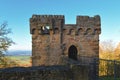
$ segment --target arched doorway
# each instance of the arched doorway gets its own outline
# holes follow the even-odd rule
[[[72,44],[69,48],[68,53],[68,57],[74,60],[77,60],[77,52],[78,54],[77,48],[73,45]]]

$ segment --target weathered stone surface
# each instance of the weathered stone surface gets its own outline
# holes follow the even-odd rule
[[[22,67],[8,68],[4,69],[0,69],[0,80],[89,80],[88,77],[89,79],[88,73],[89,75],[89,71],[88,66],[84,66],[80,65],[82,66],[74,66],[70,67],[62,66],[48,66],[32,67],[27,67],[29,68]]]
[[[33,15],[31,19],[30,17],[30,32],[32,35],[32,63],[33,67],[23,68],[25,67],[8,68],[4,69],[0,69],[0,80],[96,80],[96,75],[98,75],[98,63],[96,63],[94,59],[99,58],[99,35],[101,32],[101,27],[100,16],[88,17],[90,16],[77,16],[77,19],[76,24],[65,24],[65,20],[63,15]],[[60,65],[68,65],[66,66],[59,66]],[[53,66],[53,65],[57,65],[57,66]]]
[[[32,35],[32,62],[33,66],[46,65],[60,65],[61,63],[61,56],[66,56],[70,58],[78,57],[77,58],[77,60],[80,61],[79,55],[80,56],[93,57],[98,58],[99,56],[99,35],[101,32],[101,25],[100,16],[88,17],[90,16],[77,16],[76,23],[77,24],[65,24],[65,19],[63,15],[33,15],[31,19],[30,17],[30,32]],[[70,50],[70,47],[72,47],[72,50]]]

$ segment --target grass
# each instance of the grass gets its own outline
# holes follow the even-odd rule
[[[31,56],[25,56],[21,55],[23,56],[6,56],[9,58],[13,61],[14,61],[20,66],[26,67],[31,66]]]
[[[116,78],[114,79],[114,77],[110,77],[109,76],[105,77],[100,77],[99,80],[116,80],[120,80],[120,78]]]

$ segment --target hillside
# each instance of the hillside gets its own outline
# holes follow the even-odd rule
[[[17,50],[13,51],[9,51],[5,52],[5,55],[8,56],[17,56],[26,55],[31,56],[32,52],[31,54],[31,51],[27,50]]]

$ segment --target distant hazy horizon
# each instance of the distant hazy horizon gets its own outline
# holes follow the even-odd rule
[[[16,56],[23,55],[27,55],[31,56],[32,55],[32,51],[30,50],[9,50],[3,54],[7,55],[5,56]]]

